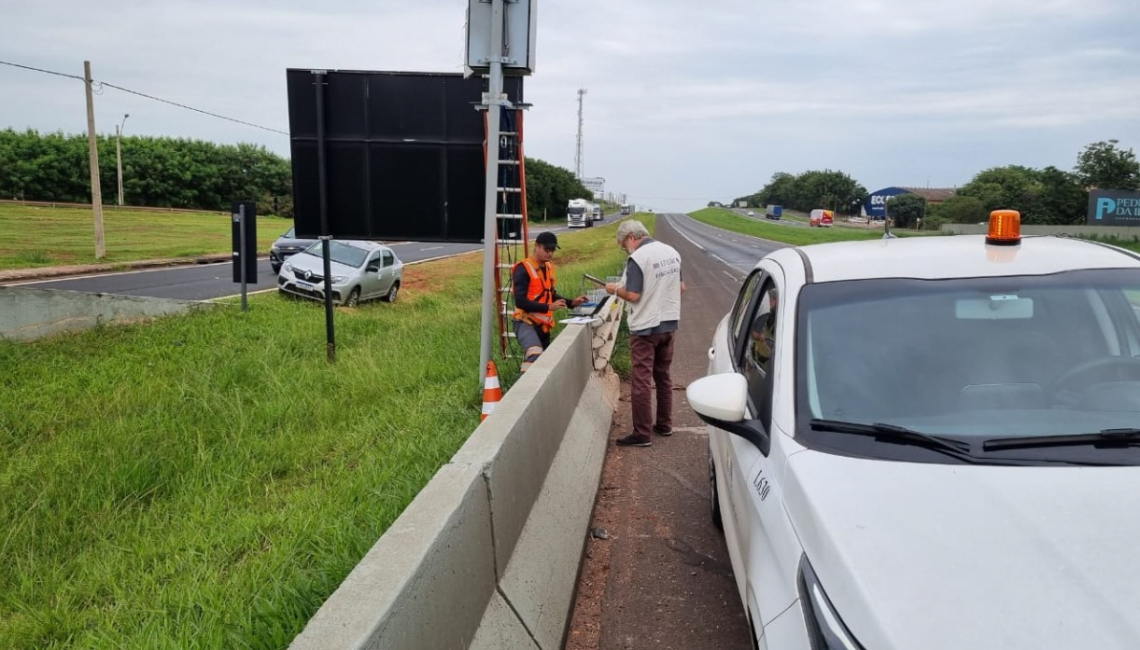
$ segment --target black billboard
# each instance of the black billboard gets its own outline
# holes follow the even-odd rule
[[[323,76],[324,145],[327,187],[328,235],[343,239],[388,240],[476,243],[483,240],[485,199],[484,112],[477,109],[487,82],[477,75],[466,79],[460,74],[352,71],[328,71]],[[322,234],[319,195],[317,105],[317,76],[311,69],[288,69],[287,78],[296,236],[310,239]],[[503,89],[512,102],[522,102],[522,78],[506,77]]]
[[[1089,195],[1087,218],[1088,225],[1140,226],[1140,192],[1117,190],[1092,190]]]

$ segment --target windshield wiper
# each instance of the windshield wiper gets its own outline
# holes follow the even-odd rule
[[[979,462],[978,458],[969,453],[969,443],[913,430],[902,426],[883,423],[874,423],[868,424],[844,421],[823,419],[811,419],[810,424],[811,429],[819,431],[828,431],[868,436],[887,442],[917,446],[940,452],[970,463]]]
[[[1113,446],[1121,446],[1140,443],[1140,428],[1118,428],[1116,429],[1106,429],[1093,433],[1047,436],[1014,437],[990,439],[983,443],[983,450],[988,451],[1045,447],[1090,445]]]

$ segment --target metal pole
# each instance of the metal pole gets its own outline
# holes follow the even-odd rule
[[[314,71],[316,92],[316,105],[319,207],[321,226],[320,239],[322,243],[326,329],[327,360],[331,363],[336,361],[336,350],[332,296],[331,261],[327,197],[327,173],[325,155],[325,128],[324,99],[325,71]]]
[[[241,288],[241,307],[243,312],[248,311],[247,300],[247,266],[246,253],[247,217],[244,203],[239,205],[239,257]]]
[[[92,203],[94,222],[96,259],[102,259],[105,255],[105,244],[103,223],[102,200],[98,160],[98,149],[95,128],[91,68],[89,61],[84,61],[84,68],[86,95],[90,172]]]
[[[495,248],[497,241],[497,226],[496,222],[501,109],[503,80],[502,64],[504,14],[504,0],[492,0],[491,51],[488,91],[485,102],[488,112],[487,155],[485,197],[485,217],[483,283],[483,308],[482,312],[479,377],[481,385],[486,377],[486,367],[491,358],[493,319],[498,307],[494,287],[494,274],[498,271],[494,268]]]
[[[117,191],[118,189],[117,202],[117,206],[123,206],[123,193],[122,172],[121,149],[121,130],[120,126],[116,125],[116,137],[117,181]]]

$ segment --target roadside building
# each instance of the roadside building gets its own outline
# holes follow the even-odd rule
[[[870,193],[864,202],[861,213],[867,218],[880,220],[884,218],[886,202],[891,198],[905,194],[914,194],[920,196],[926,200],[928,205],[940,203],[956,195],[956,189],[950,188],[912,188],[892,186]]]

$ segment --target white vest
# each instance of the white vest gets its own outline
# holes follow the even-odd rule
[[[681,258],[677,251],[670,246],[658,241],[653,241],[639,246],[630,257],[642,270],[644,285],[638,302],[628,302],[629,308],[628,326],[631,332],[635,332],[655,328],[664,321],[680,321],[680,308]]]

